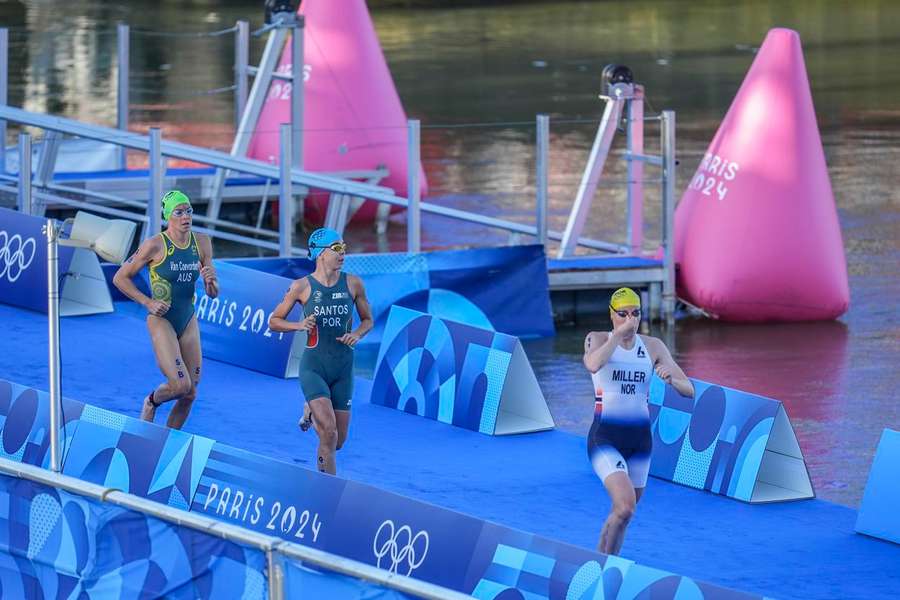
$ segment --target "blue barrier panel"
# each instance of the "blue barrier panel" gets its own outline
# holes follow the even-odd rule
[[[189,508],[214,441],[210,439],[163,427],[85,404],[69,453],[63,465],[63,472],[68,475],[144,497],[185,510]]]
[[[214,300],[199,289],[195,309],[201,333],[204,357],[214,359],[280,377],[296,376],[300,358],[306,339],[306,333],[273,333],[268,327],[268,318],[291,284],[291,280],[278,276],[234,265],[224,261],[217,261],[216,266],[219,280],[220,296]],[[296,306],[287,318],[299,320],[300,308]]]
[[[64,468],[64,473],[182,508],[189,501],[191,511],[470,594],[480,598],[521,597],[537,600],[609,597],[596,595],[601,580],[604,590],[618,590],[620,597],[684,598],[757,598],[739,593],[486,522],[476,518],[369,486],[263,457],[202,438],[84,405]],[[165,586],[176,581],[181,556],[176,541],[193,550],[198,544],[183,533],[169,533],[140,525],[140,515],[102,521],[94,543],[87,548],[116,549],[113,557],[103,561],[90,554],[72,558],[73,539],[91,538],[92,529],[58,532],[56,524],[62,515],[73,523],[96,521],[59,500],[33,493],[25,496],[32,501],[9,526],[7,540],[28,539],[29,566],[15,559],[0,572],[13,586],[36,585],[59,572],[66,576],[50,586],[72,586],[72,577],[91,582],[107,597],[128,597],[140,587],[178,599],[185,587],[167,593]],[[189,561],[195,570],[186,572],[179,586],[205,580],[196,571],[215,564],[202,558]],[[235,569],[249,578],[252,570],[246,559],[227,554]],[[39,528],[40,538],[24,536],[23,524],[31,520],[52,526]],[[209,589],[224,590],[208,582],[194,591],[198,597],[215,597]],[[79,574],[78,565],[94,565],[95,580]],[[130,568],[113,573],[115,564],[128,564]],[[155,555],[150,561],[142,552],[149,546]],[[45,557],[38,556],[43,547],[49,548]],[[69,562],[53,563],[59,555]]]
[[[375,320],[375,329],[362,341],[367,344],[379,343],[384,322],[391,307],[397,305],[432,314],[447,319],[524,338],[551,336],[554,332],[545,254],[542,245],[530,245],[414,254],[398,253],[370,254],[352,254],[345,257],[344,270],[362,277],[365,284]],[[282,259],[231,259],[233,264],[294,279],[306,276],[315,268],[312,262],[302,258]]]
[[[307,565],[297,561],[285,560],[282,563],[284,574],[285,598],[294,598],[360,600],[412,600],[416,597],[366,581],[352,578],[338,573]]]
[[[49,468],[50,459],[49,450],[49,394],[4,380],[0,379],[0,456],[22,463]],[[65,459],[77,430],[84,405],[67,399],[63,399],[61,413],[63,425],[60,429],[59,437],[62,450],[61,459]]]
[[[860,533],[890,541],[900,544],[900,512],[897,507],[900,503],[900,453],[900,432],[885,428],[875,454],[858,515],[855,530]]]
[[[107,505],[38,483],[0,475],[0,588],[0,597],[13,599],[77,598],[126,600],[144,598],[196,599],[239,598],[265,600],[268,592],[264,573],[267,565],[265,553],[195,530],[174,525],[122,507]]]
[[[324,550],[328,549],[330,539],[343,533],[335,515],[347,481],[283,462],[265,459],[260,456],[216,442],[206,462],[191,508],[192,511],[223,520],[270,535],[277,535],[290,541]]]
[[[190,510],[304,545],[311,546],[378,567],[483,598],[527,598],[531,600],[555,600],[652,597],[658,599],[759,598],[683,577],[512,529],[363,484],[344,480],[216,443],[210,456]],[[607,595],[597,591],[601,584]]]
[[[48,304],[47,260],[47,241],[42,229],[46,223],[45,219],[6,209],[0,207],[0,302],[46,313]],[[82,248],[58,246],[59,300],[59,316],[85,315],[113,311],[112,301],[98,258],[92,251]]]
[[[651,381],[650,400],[653,440],[650,474],[656,477],[752,503],[802,499],[814,497],[805,461],[784,408],[780,401],[694,379],[695,398],[686,398],[654,376]]]
[[[552,429],[554,424],[542,393],[519,340],[511,336],[450,321],[409,309],[394,306],[387,320],[376,366],[371,402],[487,434],[507,434]]]
[[[668,572],[640,565],[631,560],[615,556],[607,556],[537,536],[486,523],[478,544],[473,551],[464,589],[480,600],[499,600],[510,598],[582,600],[597,600],[609,598],[643,598],[662,599],[759,598],[757,596],[723,588]]]

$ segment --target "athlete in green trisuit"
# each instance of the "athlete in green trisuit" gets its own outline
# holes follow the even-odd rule
[[[168,222],[165,231],[144,241],[133,256],[126,261],[115,274],[113,282],[121,292],[148,310],[147,323],[158,366],[167,380],[144,397],[141,413],[142,420],[153,421],[158,407],[165,402],[176,400],[167,420],[167,426],[180,430],[186,420],[196,395],[201,375],[202,358],[198,324],[194,312],[195,286],[202,276],[206,294],[213,298],[218,296],[219,289],[215,270],[212,263],[212,246],[209,237],[191,232],[193,210],[187,195],[173,189],[162,198],[163,216]],[[132,280],[136,273],[149,264],[152,297],[148,297],[137,288]]]
[[[299,380],[306,402],[301,428],[306,429],[310,420],[318,433],[317,466],[319,471],[336,474],[335,454],[347,440],[353,385],[353,347],[374,325],[364,286],[359,277],[342,272],[346,247],[339,234],[332,229],[322,228],[311,233],[308,244],[310,259],[316,262],[314,273],[293,282],[280,304],[274,310],[269,320],[269,328],[276,332],[307,331],[307,343],[299,365]],[[305,318],[296,323],[285,319],[297,302],[302,304]],[[360,321],[358,326],[352,330],[354,305],[358,313]]]

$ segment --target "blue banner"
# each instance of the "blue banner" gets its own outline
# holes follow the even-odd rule
[[[279,536],[291,542],[326,550],[335,537],[346,534],[336,515],[344,489],[347,484],[345,480],[321,474],[312,470],[270,459],[216,442],[206,463],[190,510],[270,535]]]
[[[857,532],[900,544],[900,512],[896,509],[900,503],[900,479],[897,475],[897,466],[900,462],[900,432],[889,429],[885,429],[878,445],[866,485],[855,528]]]
[[[364,281],[375,321],[375,329],[362,341],[367,344],[379,343],[388,311],[394,304],[485,329],[494,330],[521,338],[550,336],[555,333],[549,296],[549,286],[544,249],[539,245],[530,245],[410,254],[403,253],[351,254],[346,257],[343,269],[361,277]],[[313,271],[314,265],[310,260],[298,258],[284,259],[267,258],[263,259],[232,259],[230,263],[292,279],[303,277]]]
[[[386,324],[377,362],[371,398],[372,403],[397,409],[472,430],[490,434],[494,431],[501,396],[517,339],[510,336],[461,324],[400,307],[393,307]]]
[[[616,592],[624,597],[683,598],[756,598],[750,596],[502,526],[373,487],[268,458],[175,430],[170,430],[85,404],[77,420],[70,451],[64,464],[64,473],[182,508],[290,541],[483,598],[525,597],[534,600],[593,599]],[[214,597],[224,589],[257,590],[249,556],[230,549],[223,567],[231,574],[216,580],[216,561],[204,555],[187,561],[191,569],[182,570],[184,552],[197,551],[198,532],[171,532],[141,515],[104,519],[111,512],[89,517],[87,509],[70,506],[59,491],[45,494],[26,490],[5,524],[0,518],[0,551],[7,547],[16,559],[0,553],[1,590],[24,590],[18,597],[32,597],[33,590],[73,590],[79,583],[108,597],[130,597],[142,588],[167,597]],[[11,385],[3,430],[4,448],[25,448],[38,420],[17,415],[36,413],[29,390]],[[114,553],[98,559],[95,548]],[[83,522],[98,523],[96,531],[84,528]],[[14,500],[4,500],[0,484],[0,508]],[[9,434],[20,442],[6,447]],[[24,534],[35,527],[35,536]],[[115,565],[128,566],[115,572]]]
[[[209,298],[199,287],[195,308],[202,339],[204,356],[210,358],[279,377],[286,377],[296,332],[280,333],[271,331],[267,324],[272,311],[281,300],[291,284],[291,280],[278,276],[235,265],[225,261],[216,261],[220,293],[217,298]],[[292,320],[298,320],[301,311],[298,305],[287,317]]]
[[[49,394],[4,380],[0,379],[0,457],[23,463],[48,468],[50,463],[49,414]],[[63,425],[60,429],[59,437],[63,461],[73,441],[84,405],[64,398],[61,405],[61,418]]]
[[[47,223],[45,219],[28,215],[8,209],[0,208],[0,302],[46,313],[48,302],[47,257],[47,239],[41,228]],[[74,253],[74,248],[60,246],[58,250],[58,271],[61,278],[60,289],[64,283],[63,275],[67,272]]]
[[[285,598],[294,598],[360,600],[413,600],[417,597],[407,595],[396,590],[383,587],[371,582],[358,579],[292,560],[283,560],[282,565],[284,573]]]
[[[69,453],[63,465],[64,474],[147,498],[184,510],[188,510],[214,442],[210,439],[153,424],[85,404]]]
[[[122,507],[105,504],[37,483],[0,475],[0,588],[3,598],[37,600],[68,598],[134,600],[151,597],[190,600],[199,599],[238,598],[260,600],[267,598],[268,588],[264,575],[267,564],[265,553],[197,530],[178,526]]]
[[[782,403],[772,399],[694,379],[695,398],[684,398],[672,387],[653,376],[650,391],[650,414],[652,423],[653,445],[650,475],[741,500],[750,501],[768,439]]]

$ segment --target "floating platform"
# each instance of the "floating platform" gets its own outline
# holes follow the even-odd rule
[[[653,320],[661,318],[663,284],[667,275],[663,260],[638,256],[610,255],[606,256],[583,256],[559,259],[547,259],[550,294],[556,320],[572,322],[583,316],[608,316],[608,299],[612,291],[625,285],[644,291],[643,303]]]
[[[495,522],[587,548],[593,548],[609,506],[601,484],[590,468],[583,437],[559,431],[494,438],[367,403],[367,381],[359,379],[349,440],[337,456],[340,475]],[[647,565],[739,590],[781,598],[896,598],[900,590],[900,546],[854,533],[856,510],[819,500],[761,505],[751,505],[652,478],[623,548],[623,556]],[[185,429],[244,449],[312,467],[317,436],[296,429],[302,401],[297,382],[268,376],[206,359],[198,399]],[[62,319],[61,328],[63,395],[136,417],[142,398],[160,379],[140,307],[119,302],[113,314]],[[4,335],[0,343],[0,376],[46,390],[46,316],[0,304]],[[585,397],[585,411],[591,410],[592,399]]]

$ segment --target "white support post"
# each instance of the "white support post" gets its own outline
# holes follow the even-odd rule
[[[32,189],[32,141],[31,134],[24,132],[19,134],[19,167],[18,180],[17,209],[24,214],[33,214],[34,208]]]
[[[644,92],[643,86],[635,85],[635,93],[628,103],[627,117],[628,123],[626,133],[627,155],[627,244],[632,255],[638,255],[642,252],[643,240],[643,189],[644,165],[642,160],[633,160],[632,156],[643,155],[644,149],[644,108],[643,104]]]
[[[296,25],[292,28],[291,39],[292,74],[291,85],[291,111],[293,166],[298,169],[303,169],[303,131],[304,109],[304,57],[305,19],[302,15],[296,15]]]
[[[549,162],[549,116],[545,114],[538,114],[537,118],[536,131],[536,216],[537,244],[546,245],[547,239],[548,180]]]
[[[277,27],[270,32],[247,102],[246,107],[241,117],[230,152],[231,157],[244,157],[269,90],[270,85],[288,30],[284,27]],[[213,182],[206,216],[212,219],[218,219],[221,205],[224,186],[228,173],[227,169],[219,168],[216,172]]]
[[[129,95],[130,63],[130,25],[119,23],[117,29],[117,128],[122,131],[129,131],[129,106],[130,102]],[[126,147],[120,147],[119,156],[119,169],[127,169],[127,151]]]
[[[147,225],[143,239],[151,237],[160,231],[161,223],[161,200],[163,193],[163,178],[165,168],[161,151],[162,140],[160,128],[150,128],[149,135],[150,146],[149,153],[150,171],[149,184],[149,198],[147,206]]]
[[[235,63],[234,67],[235,73],[235,128],[238,130],[247,103],[248,93],[249,38],[249,22],[244,20],[240,20],[236,22],[235,41]]]
[[[419,174],[420,166],[420,120],[408,120],[408,150],[407,173],[407,194],[408,198],[407,215],[407,253],[417,253],[421,251],[421,219]]]
[[[665,320],[668,325],[674,324],[674,312],[676,295],[675,284],[674,227],[676,168],[675,147],[675,111],[662,111],[661,132],[661,143],[663,154],[663,174],[662,178],[663,220],[664,267],[666,271],[666,277],[663,287],[662,309]]]
[[[279,220],[279,257],[291,257],[293,222],[293,207],[291,174],[292,164],[292,157],[291,124],[284,123],[280,125],[280,153]]]
[[[604,111],[585,171],[582,177],[573,207],[570,213],[557,256],[563,258],[573,255],[585,223],[591,203],[596,192],[616,129],[621,116],[625,99],[620,95],[612,98],[605,98],[606,104]]]
[[[48,359],[50,412],[49,416],[50,458],[50,469],[57,474],[61,471],[61,457],[59,445],[60,410],[61,394],[59,336],[59,296],[58,265],[58,232],[53,219],[47,219],[45,229],[47,240],[48,314],[48,346],[49,354]]]
[[[9,64],[8,57],[8,29],[4,27],[0,29],[0,106],[6,106],[8,103],[8,68]],[[0,173],[6,173],[6,147],[7,125],[6,120],[0,119]]]

